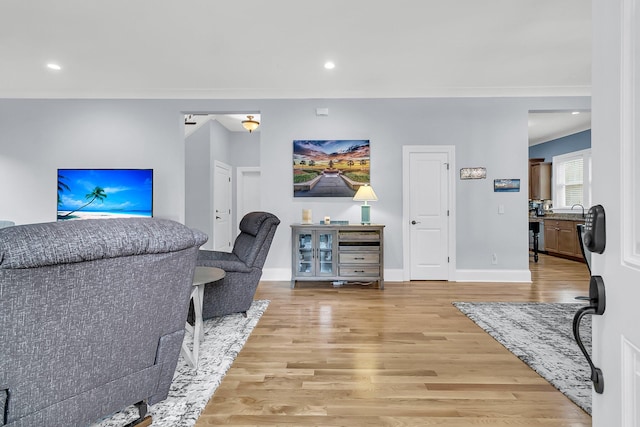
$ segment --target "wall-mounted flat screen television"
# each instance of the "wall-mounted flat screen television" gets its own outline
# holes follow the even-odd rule
[[[58,169],[57,180],[57,221],[68,220],[91,219],[127,217],[153,217],[153,169]]]

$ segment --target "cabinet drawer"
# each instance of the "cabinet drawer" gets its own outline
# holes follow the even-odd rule
[[[375,241],[380,241],[380,234],[376,231],[339,231],[338,236],[340,241],[358,242]]]
[[[352,264],[356,263],[361,264],[379,264],[379,253],[353,252],[346,252],[348,253],[341,252],[339,255],[339,262]]]
[[[342,266],[342,264],[339,268],[339,276],[358,277],[379,277],[379,266]]]

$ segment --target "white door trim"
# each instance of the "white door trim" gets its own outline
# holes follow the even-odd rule
[[[455,171],[455,147],[447,145],[408,145],[403,147],[403,225],[402,229],[403,237],[403,281],[410,281],[410,241],[409,237],[411,228],[410,225],[410,186],[409,161],[411,153],[439,153],[444,152],[448,153],[449,163],[448,186],[449,192],[448,196],[449,202],[450,215],[448,236],[449,260],[448,273],[449,281],[455,281],[456,263],[456,215],[455,182],[453,171]]]

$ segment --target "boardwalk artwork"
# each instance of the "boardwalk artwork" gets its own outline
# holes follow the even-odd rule
[[[369,140],[293,140],[293,181],[294,197],[353,197],[360,186],[370,183],[370,147]]]

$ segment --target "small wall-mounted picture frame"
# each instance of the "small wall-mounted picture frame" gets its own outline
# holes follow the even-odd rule
[[[460,168],[460,180],[477,179],[486,179],[486,167],[473,167],[471,168]]]
[[[494,179],[494,192],[520,192],[520,179]]]

